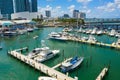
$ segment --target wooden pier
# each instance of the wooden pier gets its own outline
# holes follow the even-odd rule
[[[108,71],[108,68],[105,67],[101,72],[96,79],[97,80],[102,80]]]
[[[33,60],[22,54],[21,54],[15,50],[16,51],[10,51],[9,54],[14,57],[22,61],[27,64],[40,71],[44,73],[44,74],[48,74],[47,75],[57,79],[58,80],[75,80],[75,79],[64,74],[56,70],[45,65],[41,63],[39,63]]]

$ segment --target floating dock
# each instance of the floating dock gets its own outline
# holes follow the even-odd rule
[[[96,79],[97,80],[102,80],[108,71],[108,68],[105,67],[101,72]]]
[[[57,79],[58,80],[75,80],[75,79],[64,74],[56,70],[45,65],[41,63],[39,63],[33,60],[22,54],[21,54],[15,50],[14,51],[10,51],[9,54],[14,57],[21,61],[22,61],[27,64],[40,71],[47,75]]]
[[[95,45],[107,47],[113,48],[120,49],[120,46],[115,45],[111,44],[108,44],[100,42],[90,42],[83,40],[82,40],[79,38],[77,38],[73,36],[68,36],[67,39],[68,37],[68,41],[74,41],[84,43]]]

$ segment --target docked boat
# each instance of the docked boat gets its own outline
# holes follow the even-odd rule
[[[50,77],[39,77],[39,79],[37,80],[57,80],[57,79]]]
[[[97,42],[96,38],[94,36],[90,35],[87,41],[88,42]]]
[[[116,32],[113,28],[109,34],[111,36],[117,35],[116,34]]]
[[[66,73],[67,72],[76,68],[77,67],[83,62],[84,58],[85,57],[75,57],[71,58],[71,59],[67,61],[62,63],[60,67],[62,72]]]
[[[35,30],[32,28],[27,28],[27,32],[33,32]]]
[[[92,32],[90,33],[92,34],[96,34],[97,28],[94,28]]]
[[[13,36],[17,35],[17,32],[13,31],[5,31],[3,34],[3,36]]]
[[[62,40],[60,41],[64,40],[62,41],[67,40],[69,39],[65,36],[67,34],[61,33],[51,32],[49,35],[49,39]]]
[[[44,47],[42,48],[36,48],[31,51],[27,56],[30,58],[33,58],[42,51],[49,50],[49,47]]]
[[[119,38],[117,42],[113,42],[112,44],[113,46],[117,46],[120,47],[120,40]]]
[[[43,62],[54,57],[55,56],[61,51],[59,50],[48,50],[50,49],[42,51],[38,54],[38,56],[33,59],[38,62]]]
[[[64,27],[63,32],[70,32],[74,29],[70,28],[65,28]]]
[[[98,35],[102,35],[104,33],[102,32],[104,31],[100,30],[95,33]]]
[[[88,39],[88,37],[82,37],[81,40],[83,41],[87,41]]]

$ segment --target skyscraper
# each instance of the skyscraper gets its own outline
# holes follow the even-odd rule
[[[4,0],[0,0],[0,8],[1,14],[2,14],[4,18],[10,18],[11,13],[15,12],[13,10],[13,0],[6,0],[8,1]]]
[[[48,17],[51,17],[51,11],[47,10],[45,11],[46,17],[50,18]]]
[[[73,13],[73,18],[78,18],[79,10],[74,10]]]
[[[30,3],[30,10],[31,8],[30,12],[37,12],[37,0],[31,0]]]
[[[13,0],[14,12],[14,13],[21,12],[29,11],[30,9],[29,0]]]
[[[86,18],[86,14],[84,12],[80,12],[78,18],[86,19],[84,18]]]

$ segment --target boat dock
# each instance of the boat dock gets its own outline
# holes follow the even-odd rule
[[[15,50],[14,51],[10,51],[9,54],[14,57],[23,62],[27,64],[40,71],[49,76],[57,79],[58,80],[75,80],[75,79],[60,72],[56,70],[45,65],[41,63],[36,62],[35,60],[31,59],[24,55],[20,53]],[[17,49],[20,50],[22,49]]]
[[[101,72],[96,79],[97,80],[102,80],[108,71],[108,68],[106,66]]]
[[[67,62],[69,60],[73,58],[69,58],[64,61],[58,64],[51,68],[55,69],[59,67],[60,67],[63,62]]]
[[[106,47],[114,48],[119,49],[120,49],[120,46],[117,46],[112,44],[108,44],[101,42],[90,42],[83,40],[82,40],[79,38],[77,38],[73,36],[66,37],[68,38],[68,41],[74,41],[84,43],[95,45]]]

